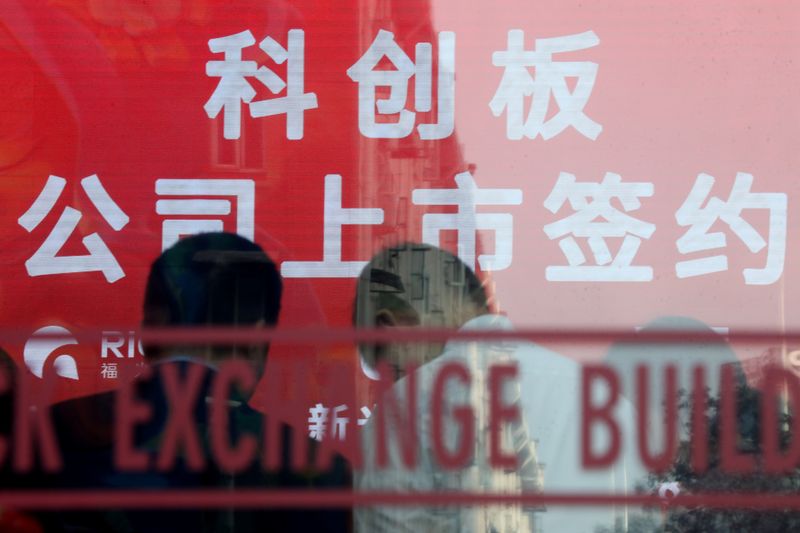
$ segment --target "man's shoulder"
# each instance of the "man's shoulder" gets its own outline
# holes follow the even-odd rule
[[[113,443],[115,400],[115,391],[110,391],[67,400],[54,404],[51,408],[51,415],[55,431],[61,448],[89,449],[110,447]]]
[[[577,380],[581,372],[581,364],[573,359],[530,341],[522,341],[513,339],[479,343],[484,350],[492,350],[508,353],[526,370],[530,369],[540,375],[548,374],[558,378]],[[462,330],[476,331],[474,330],[507,331],[511,332],[516,329],[510,319],[503,315],[487,314],[476,317],[464,324]],[[457,353],[458,349],[451,351]]]
[[[520,365],[524,365],[525,368],[530,367],[530,370],[540,374],[551,375],[556,378],[572,380],[578,380],[580,376],[582,366],[578,361],[537,344],[529,342],[522,342],[517,344],[514,354]]]

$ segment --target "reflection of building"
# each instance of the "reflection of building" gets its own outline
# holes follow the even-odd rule
[[[372,268],[396,274],[407,286],[401,288],[378,284],[372,284],[371,292],[403,292],[402,298],[413,307],[418,314],[427,318],[427,327],[439,327],[446,324],[445,317],[459,316],[467,303],[468,294],[464,289],[464,275],[463,264],[457,260],[448,260],[446,268],[431,268],[426,256],[432,249],[424,247],[416,247],[412,246],[411,253],[406,253],[404,247],[389,251],[389,253],[376,259]]]
[[[757,388],[761,386],[766,368],[770,366],[784,367],[800,375],[800,349],[791,347],[787,349],[780,347],[771,347],[757,357],[747,359],[742,362],[742,368],[749,384]]]
[[[244,175],[263,174],[267,168],[267,128],[271,125],[268,120],[244,118],[241,122],[240,138],[233,140],[225,139],[223,135],[223,124],[222,115],[213,120],[209,120],[210,136],[210,162],[209,169],[214,172],[236,172]]]
[[[384,210],[383,226],[357,226],[354,230],[358,243],[358,257],[372,256],[376,250],[404,242],[419,242],[422,237],[422,212],[442,210],[436,207],[423,210],[411,203],[413,189],[453,188],[454,175],[465,170],[476,171],[464,162],[455,132],[443,140],[421,140],[415,128],[408,137],[373,139],[359,134],[357,160],[357,198],[352,205],[378,207]],[[425,327],[437,327],[453,325],[452,317],[462,316],[469,294],[464,289],[465,280],[462,262],[455,260],[445,268],[431,268],[429,250],[419,247],[409,253],[391,252],[372,265],[376,269],[396,274],[402,281],[403,289],[380,283],[371,284],[372,297],[380,297],[379,293],[404,293],[399,296],[425,318]],[[474,452],[479,462],[462,472],[462,490],[492,493],[519,493],[525,491],[540,491],[543,485],[543,467],[536,460],[536,444],[528,439],[528,431],[508,426],[503,436],[504,450],[516,450],[524,466],[509,472],[495,469],[488,466],[488,406],[486,364],[488,353],[469,353],[473,396],[470,401],[476,415],[475,426],[477,435]],[[367,51],[380,29],[392,32],[398,45],[412,58],[414,47],[421,42],[432,43],[436,49],[437,35],[431,20],[429,1],[415,1],[416,7],[410,10],[404,3],[401,11],[393,0],[357,0],[359,54]],[[481,523],[462,526],[460,530],[511,532],[536,531],[535,515],[545,509],[497,505],[462,514]],[[441,247],[456,253],[455,232],[443,232]],[[434,109],[429,113],[417,113],[417,122],[435,122],[437,97],[433,94]],[[408,90],[409,110],[414,100],[413,81]],[[377,120],[396,121],[396,116],[382,116]],[[386,98],[389,92],[380,92],[378,98]]]
[[[489,438],[489,427],[488,366],[511,358],[510,350],[500,341],[486,348],[484,343],[480,348],[475,344],[470,345],[467,357],[472,383],[470,403],[473,407],[476,417],[476,432],[475,457],[483,458],[487,463],[473,467],[472,479],[464,486],[479,492],[516,494],[542,491],[544,484],[544,465],[537,461],[537,443],[529,438],[529,432],[524,422],[517,424],[506,424],[501,439],[502,449],[516,451],[518,467],[506,471],[493,468],[488,464]],[[544,506],[530,506],[506,505],[502,506],[484,506],[475,515],[480,523],[476,524],[475,531],[497,531],[501,532],[538,531],[537,514],[545,511]],[[516,388],[517,398],[505,398],[506,402],[515,401],[519,403],[519,389]]]
[[[381,248],[403,240],[420,241],[419,220],[411,220],[411,191],[415,188],[433,188],[445,185],[451,187],[454,174],[466,170],[455,132],[446,139],[434,141],[421,140],[416,130],[406,137],[397,139],[369,139],[360,134],[358,150],[359,205],[380,206],[385,210],[384,226],[391,229],[389,233],[383,232],[379,243],[373,243],[374,248]],[[361,54],[368,49],[380,29],[394,33],[397,42],[412,59],[415,45],[420,42],[437,43],[437,38],[431,21],[429,1],[415,1],[417,7],[411,10],[404,4],[401,11],[393,0],[358,0],[359,39],[358,48]],[[374,228],[363,227],[359,236],[360,242],[371,243]],[[436,116],[435,98],[432,112],[417,115],[417,122]],[[409,106],[413,101],[413,80],[408,93]],[[386,121],[397,120],[396,116],[386,116]],[[398,11],[406,12],[405,17],[398,16]],[[414,17],[408,17],[408,12],[414,12]],[[435,82],[433,90],[437,90]]]
[[[453,490],[482,494],[506,494],[537,493],[542,491],[544,470],[537,457],[537,443],[531,439],[523,414],[518,421],[503,422],[500,447],[515,458],[515,466],[505,471],[490,464],[490,404],[489,371],[491,367],[513,361],[516,344],[500,341],[465,343],[451,342],[446,347],[416,343],[399,349],[393,357],[425,362],[417,371],[417,407],[423,430],[422,441],[429,443],[432,435],[429,431],[435,380],[446,363],[453,362],[464,365],[468,371],[469,384],[448,381],[443,392],[445,417],[443,431],[446,446],[452,448],[463,436],[464,427],[451,414],[453,409],[468,406],[474,418],[474,429],[466,442],[472,443],[470,463],[454,471],[440,468],[430,454],[422,463],[421,470],[409,475],[424,487],[431,480],[436,490]],[[372,259],[368,298],[358,302],[357,309],[363,314],[356,323],[366,323],[380,311],[393,310],[396,316],[407,320],[406,326],[438,327],[457,327],[481,309],[474,306],[486,303],[478,294],[478,282],[459,259],[432,247],[409,244],[390,249]],[[455,530],[508,532],[535,531],[537,513],[545,511],[542,506],[494,505],[443,511],[442,523],[449,526],[459,523]],[[504,384],[502,403],[506,405],[521,405],[519,383],[509,381]],[[496,317],[485,315],[469,321],[477,327],[494,327]],[[422,449],[430,451],[430,445],[423,444]],[[385,354],[392,354],[392,348],[387,348]]]

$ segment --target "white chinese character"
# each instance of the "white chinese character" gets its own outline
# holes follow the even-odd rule
[[[204,106],[207,115],[213,120],[223,109],[224,139],[239,139],[241,130],[241,102],[250,103],[257,93],[245,78],[258,75],[256,61],[242,61],[242,49],[256,43],[251,31],[247,30],[237,34],[209,40],[209,49],[215,53],[224,53],[224,61],[208,61],[206,68],[206,74],[210,77],[221,77],[220,82]]]
[[[212,52],[225,54],[223,61],[207,61],[206,74],[210,77],[220,77],[220,82],[204,107],[208,116],[213,119],[224,109],[224,139],[239,139],[241,130],[241,103],[245,102],[249,107],[250,116],[254,118],[283,114],[287,115],[286,131],[288,140],[303,139],[304,110],[318,108],[316,93],[304,93],[304,30],[293,29],[288,32],[287,47],[283,47],[270,37],[266,37],[258,45],[277,65],[287,63],[286,82],[271,70],[263,66],[257,68],[256,61],[242,61],[242,49],[255,44],[255,39],[249,30],[228,36],[209,40],[209,48]],[[253,102],[256,92],[245,78],[254,77],[275,95],[286,89],[286,96]]]
[[[361,406],[360,411],[363,416],[357,420],[358,426],[362,426],[367,423],[372,413],[372,410],[366,406]]]
[[[308,427],[310,438],[320,441],[325,437],[329,415],[331,414],[328,408],[319,403],[309,409]],[[339,415],[348,409],[346,405],[339,405],[334,408],[332,415],[333,432],[332,437],[337,438],[342,440],[346,438],[346,427],[350,419]]]
[[[549,281],[624,281],[639,282],[652,280],[653,272],[651,266],[631,266],[643,238],[650,238],[656,228],[654,224],[643,222],[620,211],[611,204],[612,198],[617,198],[626,212],[636,211],[641,205],[638,197],[652,197],[654,188],[652,183],[622,183],[619,175],[607,171],[601,183],[577,182],[574,175],[562,171],[553,189],[544,202],[544,206],[554,215],[568,201],[575,213],[545,226],[544,231],[551,240],[559,239],[559,246],[567,259],[569,266],[547,266],[545,278]],[[584,265],[586,259],[574,237],[586,238],[596,265]],[[616,255],[612,257],[606,238],[624,238]]]
[[[156,194],[160,196],[236,196],[236,233],[250,240],[254,240],[254,230],[255,188],[253,180],[245,179],[169,179],[165,178],[156,180]],[[156,203],[156,212],[160,215],[221,216],[230,214],[232,210],[230,199],[214,198],[201,199],[159,199]],[[218,218],[199,219],[195,218],[166,219],[162,225],[162,250],[169,248],[183,235],[223,231],[223,221]]]
[[[495,249],[493,254],[481,254],[478,258],[479,267],[485,271],[496,271],[508,268],[512,262],[513,240],[513,216],[507,213],[476,213],[476,205],[520,205],[522,201],[522,191],[518,189],[479,189],[469,171],[455,175],[457,189],[415,189],[412,193],[412,202],[416,205],[457,205],[457,213],[431,213],[423,215],[423,242],[439,247],[441,230],[456,230],[458,234],[458,257],[471,268],[474,268],[476,251],[476,232],[480,230],[491,230],[495,232]]]
[[[119,264],[104,242],[96,232],[83,238],[82,242],[88,251],[89,255],[73,256],[57,255],[76,228],[82,216],[81,212],[71,207],[66,207],[42,245],[25,263],[27,271],[30,276],[98,271],[102,272],[108,282],[113,283],[126,276]],[[18,223],[30,234],[52,210],[65,187],[67,180],[50,174],[43,190],[28,210],[18,219]],[[104,219],[116,232],[129,223],[129,218],[110,197],[102,185],[97,175],[91,175],[81,180],[81,185],[91,202]]]
[[[340,405],[335,407],[334,406],[333,417],[333,438],[337,438],[343,441],[346,437],[346,428],[350,418],[340,415],[347,410],[347,405]]]
[[[586,49],[599,45],[599,39],[593,31],[553,38],[535,39],[534,50],[524,50],[524,31],[511,29],[508,33],[508,50],[493,52],[493,65],[504,68],[504,73],[497,90],[489,105],[494,115],[499,117],[505,110],[507,114],[507,138],[517,141],[524,136],[534,140],[540,134],[545,141],[552,138],[571,125],[587,138],[595,140],[602,130],[602,126],[588,117],[583,110],[591,94],[595,81],[598,65],[593,62],[553,62],[553,53],[572,52]],[[546,120],[551,93],[559,109],[552,118]],[[532,100],[527,118],[523,119],[526,98],[532,96]],[[574,90],[570,91],[566,81],[568,77],[577,78]],[[531,76],[528,67],[535,67],[535,75]]]
[[[284,277],[335,278],[358,277],[367,262],[363,261],[342,261],[341,257],[342,239],[342,226],[347,225],[373,225],[382,224],[384,217],[383,209],[376,208],[342,208],[342,179],[340,175],[330,174],[325,177],[323,248],[323,261],[286,261],[282,263],[281,272]]]
[[[348,76],[359,84],[359,130],[365,136],[371,138],[400,138],[408,136],[413,130],[416,113],[405,109],[410,77],[415,77],[415,95],[414,108],[418,113],[431,111],[433,81],[432,45],[428,43],[418,43],[415,48],[415,63],[411,60],[395,41],[392,32],[380,30],[365,54],[347,70]],[[437,124],[421,124],[417,126],[420,138],[428,140],[446,138],[453,132],[455,96],[455,34],[451,32],[440,32],[438,36],[438,71]],[[376,121],[376,106],[378,114],[385,115],[400,114],[396,122]],[[377,70],[376,67],[385,56],[395,68],[394,70]],[[376,87],[389,87],[389,97],[376,100]]]
[[[104,379],[118,379],[118,374],[117,363],[103,363],[101,366],[101,377]]]
[[[308,421],[309,437],[319,441],[321,441],[324,436],[327,423],[329,409],[318,403],[313,407],[309,408],[309,416]]]
[[[707,233],[718,219],[723,221],[753,254],[767,247],[766,265],[761,269],[745,268],[743,272],[746,283],[759,285],[775,283],[782,274],[786,249],[787,213],[787,195],[783,193],[750,193],[754,176],[748,173],[738,172],[727,202],[714,196],[702,207],[714,184],[714,178],[708,174],[700,173],[689,195],[675,214],[679,226],[690,226],[685,234],[678,239],[677,248],[681,254],[722,248],[726,246],[726,235],[722,232]],[[716,255],[705,258],[683,261],[676,263],[677,277],[684,278],[728,270],[728,263],[726,255]],[[743,209],[765,209],[769,211],[768,242],[747,222],[740,216]]]

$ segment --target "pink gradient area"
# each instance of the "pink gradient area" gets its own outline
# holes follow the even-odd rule
[[[794,212],[800,190],[796,177],[800,156],[795,146],[800,127],[796,90],[799,74],[796,57],[800,36],[795,30],[798,9],[792,2],[556,2],[511,2],[474,9],[458,9],[454,2],[436,2],[434,9],[435,28],[455,31],[459,39],[457,62],[457,130],[467,162],[476,165],[475,177],[480,186],[522,188],[524,205],[511,209],[515,222],[513,267],[493,274],[499,304],[518,325],[542,327],[587,326],[636,327],[664,315],[692,316],[712,326],[735,328],[791,328],[800,321],[795,315],[798,286],[792,275],[797,267],[799,247]],[[566,205],[554,216],[542,204],[562,171],[574,174],[579,181],[601,181],[606,172],[620,173],[623,181],[652,182],[656,191],[631,215],[656,225],[654,236],[643,241],[633,264],[653,266],[653,281],[642,283],[547,282],[545,266],[567,264],[557,244],[543,233],[543,226],[573,212]],[[551,139],[506,140],[505,116],[494,118],[488,106],[503,72],[492,64],[492,51],[504,50],[507,29],[524,29],[526,49],[533,48],[534,39],[594,31],[601,43],[590,49],[555,56],[563,60],[592,61],[599,65],[596,83],[584,112],[604,129],[594,142],[571,128]],[[711,195],[726,199],[738,171],[754,175],[753,192],[782,192],[788,195],[787,251],[782,279],[772,285],[746,285],[741,270],[765,265],[766,252],[753,253],[719,220],[710,230],[727,233],[728,271],[683,279],[676,277],[675,262],[713,255],[714,250],[681,256],[675,243],[685,230],[676,223],[675,214],[701,171],[717,178]],[[759,233],[767,235],[767,212],[754,210],[743,214]]]

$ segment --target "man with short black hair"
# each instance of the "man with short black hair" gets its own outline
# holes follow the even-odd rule
[[[157,327],[254,327],[273,326],[277,324],[281,305],[282,281],[275,264],[258,245],[238,235],[230,233],[206,233],[183,239],[167,250],[152,264],[145,292],[143,310],[143,326],[148,328]],[[190,356],[210,362],[228,360],[232,358],[247,358],[260,374],[266,359],[268,346],[214,345],[193,345],[182,344],[177,346],[161,345],[148,345],[145,350],[147,359],[154,362],[173,356],[184,357]]]
[[[154,416],[134,427],[135,450],[147,454],[149,467],[141,472],[118,472],[114,464],[115,391],[55,405],[53,415],[67,468],[61,478],[64,488],[131,488],[151,490],[214,488],[228,491],[243,487],[251,489],[274,487],[313,488],[323,486],[350,486],[347,471],[340,458],[329,472],[293,472],[286,452],[292,429],[283,425],[277,442],[283,446],[281,467],[275,471],[263,471],[257,452],[253,461],[242,470],[230,473],[216,463],[212,454],[210,410],[220,402],[226,403],[229,442],[236,442],[247,433],[264,442],[264,418],[247,404],[252,390],[232,389],[226,398],[212,396],[212,383],[217,374],[217,367],[235,358],[247,361],[256,379],[262,374],[269,345],[238,343],[224,345],[200,342],[147,344],[144,349],[153,377],[135,380],[132,391],[137,401],[148,404]],[[152,265],[145,290],[143,324],[147,328],[180,327],[225,327],[252,328],[276,326],[281,305],[282,281],[274,263],[257,244],[231,233],[207,233],[184,238],[160,255]],[[263,531],[265,527],[272,531],[345,531],[350,521],[348,512],[309,509],[221,510],[194,509],[177,511],[116,511],[63,514],[49,519],[52,531],[172,532],[177,531],[243,533]],[[171,400],[165,395],[167,366],[183,381],[199,373],[202,381],[191,408],[191,423],[202,441],[203,465],[198,471],[184,453],[165,471],[155,466],[169,420]]]

